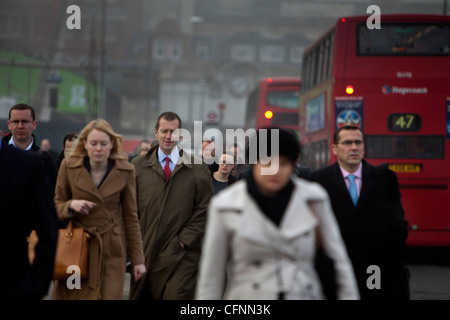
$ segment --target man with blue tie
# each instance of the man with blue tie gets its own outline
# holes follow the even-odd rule
[[[361,299],[409,299],[408,275],[402,260],[408,233],[408,225],[405,219],[396,174],[384,165],[374,167],[364,160],[364,135],[360,128],[353,126],[345,126],[340,128],[334,133],[332,151],[337,158],[337,162],[325,168],[313,172],[311,177],[313,181],[319,182],[328,192],[349,256],[352,261],[360,292]],[[372,265],[379,268],[379,284],[375,286],[371,285]]]

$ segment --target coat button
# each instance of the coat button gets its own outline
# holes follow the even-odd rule
[[[253,289],[258,290],[259,288],[259,284],[258,283],[254,283],[253,285]]]

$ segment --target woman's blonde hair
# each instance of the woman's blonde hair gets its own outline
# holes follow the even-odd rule
[[[121,150],[122,142],[122,136],[114,132],[110,124],[106,120],[102,119],[97,119],[91,121],[84,127],[79,135],[77,140],[75,141],[75,145],[71,154],[70,153],[70,157],[83,157],[87,156],[87,152],[84,147],[85,142],[87,141],[87,137],[90,133],[94,129],[105,132],[110,138],[113,146],[111,150],[110,157],[112,159],[128,159],[128,155]]]

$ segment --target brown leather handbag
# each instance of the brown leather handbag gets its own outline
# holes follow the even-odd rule
[[[59,229],[58,241],[57,246],[55,259],[53,280],[65,280],[72,274],[67,272],[67,268],[72,265],[78,266],[80,269],[80,274],[81,278],[88,278],[88,259],[89,241],[90,235],[81,228],[73,228],[73,218],[71,218],[66,228],[67,229]]]

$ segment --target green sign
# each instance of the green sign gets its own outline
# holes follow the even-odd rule
[[[96,87],[88,84],[84,75],[84,69],[80,75],[75,72],[62,69],[55,73],[48,75],[42,75],[43,68],[3,65],[0,68],[0,97],[14,98],[19,103],[25,103],[32,104],[33,98],[36,93],[39,81],[44,81],[47,89],[47,84],[52,83],[58,90],[58,99],[57,110],[62,113],[81,114],[85,113],[88,106],[87,101],[89,99],[90,112],[94,114],[97,112],[97,107],[95,102],[99,96]],[[28,62],[32,60],[22,55],[15,54],[0,50],[0,58],[4,58],[8,61],[12,60],[16,62]],[[58,81],[48,81],[49,77],[53,79],[58,79]],[[86,93],[89,89],[89,95]]]

